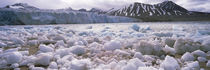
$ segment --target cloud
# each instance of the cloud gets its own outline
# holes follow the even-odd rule
[[[16,3],[28,3],[28,4],[39,8],[46,9],[56,9],[72,7],[74,9],[87,8],[85,9],[97,8],[101,8],[107,10],[113,8],[118,8],[122,7],[126,5],[132,4],[134,2],[138,2],[152,4],[160,3],[167,0],[0,0],[0,7],[5,7],[3,6],[10,5]],[[210,0],[170,0],[173,1],[179,5],[180,5],[189,10],[195,11],[210,12],[210,4],[207,3],[210,3]]]
[[[194,11],[199,11],[206,12],[210,12],[210,3],[209,5],[210,1],[210,0],[176,0],[176,3],[180,5],[189,10]]]

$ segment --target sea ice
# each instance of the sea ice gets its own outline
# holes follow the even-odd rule
[[[54,49],[50,47],[43,44],[42,43],[39,47],[40,51],[43,52],[53,52],[54,50]]]
[[[3,49],[1,47],[0,50],[0,54],[3,53]]]
[[[142,29],[147,30],[151,30],[150,26],[146,26]]]
[[[136,45],[135,44],[136,51],[139,52],[140,52],[145,55],[161,55],[162,53],[162,47],[161,49],[162,46],[161,45],[154,42],[150,43],[151,42],[141,41]]]
[[[181,68],[181,70],[191,70],[191,68],[189,67],[185,67]]]
[[[22,60],[22,56],[23,57],[21,53],[17,52],[12,52],[7,55],[6,60],[8,64],[18,63]]]
[[[20,66],[29,65],[27,64],[34,63],[37,57],[36,57],[32,55],[30,56],[22,58],[24,59],[20,62]]]
[[[130,56],[131,54],[125,51],[118,49],[117,49],[113,52],[117,55],[128,56]]]
[[[84,59],[78,60],[76,59],[71,61],[73,62],[70,64],[70,69],[68,70],[88,70],[90,65],[91,65],[91,61],[88,59]]]
[[[120,69],[127,64],[127,61],[125,60],[120,60],[115,68],[118,69]]]
[[[88,43],[85,39],[80,37],[78,40],[78,41],[82,42],[85,47],[86,45],[87,47]]]
[[[151,63],[155,61],[157,60],[154,58],[153,59],[154,55],[144,55],[143,57],[144,61]]]
[[[32,68],[30,69],[32,70],[46,70],[42,67],[34,67]]]
[[[35,64],[40,65],[49,65],[51,61],[52,57],[52,55],[47,53],[40,53],[39,55],[38,53],[36,60],[35,59]]]
[[[135,58],[143,59],[143,57],[142,53],[138,52],[137,51],[134,55],[134,59]]]
[[[73,44],[75,45],[79,45],[82,46],[86,45],[81,41],[77,41]]]
[[[68,55],[70,51],[70,49],[62,48],[64,49],[57,49],[55,53],[55,55],[59,55],[59,57],[62,57]]]
[[[206,57],[207,56],[206,53],[200,50],[195,50],[197,51],[193,51],[192,54],[196,57],[200,57],[198,56],[202,57]]]
[[[153,33],[153,35],[160,37],[172,37],[173,35],[173,33],[169,32],[156,32],[158,33]]]
[[[182,26],[177,25],[173,25],[173,27],[172,27],[174,31],[183,31],[184,29],[184,27]]]
[[[4,53],[16,52],[21,48],[17,47],[19,48],[13,48],[5,50],[4,49]]]
[[[58,69],[57,63],[56,62],[52,62],[50,63],[48,68],[51,69]]]
[[[90,34],[86,31],[82,31],[84,32],[79,32],[78,35],[81,36],[88,36]]]
[[[163,47],[163,51],[167,54],[171,55],[175,55],[176,52],[174,48],[172,48],[167,45],[166,45],[164,49]]]
[[[25,56],[29,55],[29,51],[18,51],[24,56]]]
[[[8,45],[0,41],[0,48],[5,47]]]
[[[61,46],[65,47],[66,45],[64,41],[62,40],[60,40],[56,42],[55,46],[60,47]]]
[[[200,48],[204,51],[210,51],[210,39],[207,39],[206,41],[205,39],[203,43],[202,41],[202,45],[204,45]]]
[[[187,52],[183,55],[182,54],[181,60],[186,61],[191,61],[195,60],[195,58],[191,53]]]
[[[21,39],[16,37],[12,37],[11,39],[15,45],[16,44],[24,45],[26,43]]]
[[[113,40],[104,44],[104,49],[108,51],[112,51],[116,49],[121,49],[121,47],[122,47],[120,42],[118,41]]]
[[[37,40],[29,40],[27,43],[27,45],[34,46],[39,44],[39,41]]]
[[[195,62],[188,63],[187,66],[194,70],[196,70],[200,68],[199,63],[198,61],[193,61]]]
[[[16,68],[20,66],[19,65],[18,63],[15,63],[11,65],[12,68]]]
[[[137,58],[132,58],[134,59],[130,59],[128,62],[128,64],[133,64],[137,67],[145,67],[146,66],[141,60]]]
[[[71,39],[67,41],[67,46],[69,47],[74,46],[75,42],[75,40],[73,39]]]
[[[204,57],[199,57],[196,59],[200,62],[206,62],[208,60]]]
[[[206,62],[206,67],[210,67],[210,60],[208,60],[207,64]]]
[[[190,39],[186,39],[181,38],[177,39],[174,45],[174,47],[176,51],[176,53],[181,54],[185,53],[186,52],[192,52],[196,50],[200,49],[200,45],[198,43],[192,42],[194,41]]]
[[[153,46],[155,45],[149,43],[145,41],[141,41],[138,45],[135,46],[137,52],[141,52],[143,54],[149,55],[153,54],[154,48]]]
[[[206,53],[208,57],[209,55],[210,57],[210,51],[209,51]]]
[[[145,34],[143,33],[132,33],[131,36],[138,37],[145,37]]]
[[[162,40],[164,41],[163,42],[170,47],[173,47],[176,40],[175,40],[171,38],[166,38]]]
[[[170,56],[166,56],[164,61],[160,64],[160,67],[165,70],[180,70],[180,66],[175,58],[174,58]]]
[[[71,60],[71,57],[69,61],[69,56],[72,56],[70,55],[66,55],[68,56],[64,56],[63,58],[55,58],[58,60],[56,61],[59,68],[61,65],[63,66],[67,64],[68,66]]]
[[[88,29],[92,29],[94,27],[90,26],[85,27]]]
[[[114,61],[113,61],[109,63],[108,66],[110,69],[115,69],[115,68],[117,65],[118,64]]]
[[[57,35],[52,39],[56,41],[57,41],[61,40],[66,41],[65,37],[61,35]]]
[[[133,45],[132,41],[134,40],[127,40],[129,41],[124,41],[123,45],[125,45],[122,47],[127,48],[133,48]]]
[[[159,70],[153,67],[139,67],[138,70]]]
[[[185,31],[163,31],[156,29],[150,30],[150,28],[145,30],[144,26],[138,27],[142,24],[130,24],[132,25],[128,28],[127,24],[123,25],[116,26],[108,25],[101,26],[97,24],[87,28],[87,26],[82,26],[76,29],[71,26],[55,25],[56,26],[46,25],[35,27],[37,26],[31,26],[34,27],[29,29],[19,25],[16,29],[16,26],[4,26],[9,30],[0,30],[0,47],[6,47],[4,48],[0,48],[0,68],[10,68],[21,69],[22,66],[27,66],[31,69],[44,70],[46,69],[51,70],[98,70],[148,70],[187,70],[200,69],[199,62],[206,63],[206,67],[210,67],[210,61],[207,62],[207,56],[210,55],[208,35],[195,35],[193,30]],[[28,55],[32,48],[34,48],[38,46],[38,53]],[[180,59],[177,55],[183,55]],[[102,29],[106,32],[101,32]],[[17,47],[21,45],[23,47]],[[86,30],[82,30],[82,28]],[[204,53],[208,51],[208,53]],[[201,64],[203,68],[203,64]],[[150,27],[154,28],[153,26]],[[98,28],[91,28],[96,27]],[[182,67],[182,69],[179,68]]]
[[[133,24],[131,28],[136,31],[139,31],[140,28],[139,25],[135,24]]]
[[[14,70],[22,70],[19,68],[14,68]]]
[[[70,52],[74,54],[79,55],[84,54],[86,52],[85,47],[86,46],[82,46],[76,45],[78,46],[74,46],[70,47]]]
[[[135,64],[128,64],[123,67],[122,66],[122,70],[137,70],[138,69]]]
[[[90,52],[93,53],[97,53],[101,52],[101,47],[102,49],[103,45],[96,43],[98,42],[94,42],[90,44],[89,45],[88,47],[90,48]]]

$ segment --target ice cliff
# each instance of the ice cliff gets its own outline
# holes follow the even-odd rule
[[[37,7],[30,6],[26,4],[20,3],[16,3],[18,4],[10,5],[9,5],[3,8],[0,8],[0,25],[10,25],[14,24],[19,25],[19,24],[23,25],[30,24],[64,24],[81,23],[112,23],[125,22],[129,22],[140,21],[138,20],[133,18],[123,17],[115,16],[111,16],[104,14],[100,14],[96,12],[86,11],[71,10],[67,9],[50,10],[35,8]]]

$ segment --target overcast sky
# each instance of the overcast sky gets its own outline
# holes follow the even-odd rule
[[[86,8],[87,9],[94,8],[98,8],[107,9],[105,10],[112,8],[122,7],[126,5],[128,5],[134,2],[138,2],[152,4],[159,3],[164,1],[166,0],[0,0],[0,7],[4,7],[6,5],[10,5],[16,3],[28,3],[28,4],[39,8],[46,9],[57,9],[71,7],[74,9]],[[210,12],[210,0],[170,0],[178,4],[189,10],[194,11]]]

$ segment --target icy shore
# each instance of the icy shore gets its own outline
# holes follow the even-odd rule
[[[210,27],[209,29],[210,24],[166,24],[147,24],[149,23],[141,24],[134,24],[130,23],[128,24],[89,24],[53,25],[43,25],[21,26],[0,26],[0,69],[11,69],[18,70],[22,69],[41,70],[105,70],[103,69],[110,70],[201,70],[208,70],[210,66]]]

